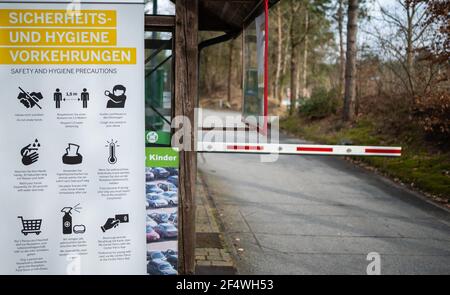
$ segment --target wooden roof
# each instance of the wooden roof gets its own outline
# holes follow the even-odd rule
[[[205,31],[218,31],[233,32],[242,30],[243,26],[248,24],[263,11],[263,5],[264,1],[260,0],[199,0],[199,29]],[[280,0],[270,0],[269,2],[271,6]]]
[[[199,30],[204,31],[215,31],[232,32],[241,31],[244,26],[253,21],[256,16],[263,11],[263,0],[199,0]],[[269,0],[270,6],[275,4],[280,0]]]

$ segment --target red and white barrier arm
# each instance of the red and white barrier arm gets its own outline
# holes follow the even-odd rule
[[[260,144],[213,142],[198,142],[198,152],[225,153],[245,153],[268,154],[311,155],[323,155],[346,156],[378,156],[397,157],[401,156],[402,148],[398,147],[363,146],[331,145],[320,145],[298,144]]]

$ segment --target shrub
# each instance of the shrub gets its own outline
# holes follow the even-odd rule
[[[314,91],[309,99],[303,99],[299,105],[298,109],[299,115],[303,117],[311,120],[324,118],[337,112],[338,106],[337,92],[334,90],[327,91],[325,88],[320,88]]]
[[[413,114],[425,132],[428,140],[437,141],[448,144],[448,140],[450,137],[450,96],[448,91],[435,91],[435,92],[419,97],[415,100]]]

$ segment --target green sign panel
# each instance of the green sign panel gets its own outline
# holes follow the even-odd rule
[[[170,147],[166,148],[151,147],[146,149],[146,167],[156,167],[175,168],[179,168],[179,155],[178,150]]]
[[[146,138],[146,142],[147,144],[162,145],[166,145],[170,146],[171,144],[171,134],[170,132],[160,131],[146,131],[145,138]]]

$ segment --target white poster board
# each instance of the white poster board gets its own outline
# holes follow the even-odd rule
[[[0,79],[1,83],[0,132],[0,161],[1,165],[0,192],[0,274],[146,274],[145,208],[143,197],[145,193],[144,94],[144,1],[103,1],[78,1],[70,8],[80,8],[79,12],[67,11],[68,1],[0,1]]]

